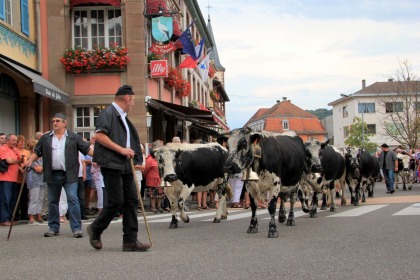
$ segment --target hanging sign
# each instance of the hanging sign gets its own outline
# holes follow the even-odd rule
[[[150,69],[151,77],[154,78],[167,77],[168,75],[168,65],[167,60],[153,60],[151,61],[150,62]]]
[[[173,41],[169,43],[164,45],[158,45],[153,43],[152,45],[149,49],[149,51],[156,54],[161,55],[168,53],[173,52],[177,49],[176,48]]]
[[[172,17],[166,17],[160,16],[162,17],[157,17],[152,19],[152,35],[155,40],[159,42],[163,42],[170,41],[168,40],[172,37],[173,31],[173,21]]]

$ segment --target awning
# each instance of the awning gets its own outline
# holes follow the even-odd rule
[[[180,119],[186,120],[194,122],[202,122],[211,124],[215,125],[218,124],[214,121],[212,112],[197,109],[179,105],[159,100],[153,99],[149,99],[146,104],[157,109],[162,109],[175,115]]]
[[[212,115],[213,113],[213,118],[216,123],[222,127],[225,131],[229,131],[230,130],[226,123],[221,119],[219,118],[221,117],[217,116],[217,114],[213,112]]]
[[[33,83],[34,88],[34,92],[60,102],[68,103],[69,99],[69,95],[65,93],[56,86],[44,78],[40,75],[21,66],[15,63],[9,61],[3,58],[0,58],[0,65],[4,66],[12,71],[17,71],[31,82]]]
[[[192,127],[202,131],[212,136],[218,137],[221,135],[218,132],[208,127],[194,123],[189,127]]]
[[[72,0],[70,3],[70,8],[72,8],[75,6],[83,4],[96,4],[94,5],[103,4],[108,4],[108,5],[120,7],[120,0]]]

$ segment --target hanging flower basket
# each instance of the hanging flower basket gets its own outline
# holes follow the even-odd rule
[[[93,50],[86,50],[79,47],[66,49],[64,55],[60,59],[67,73],[77,74],[84,73],[88,73],[95,70],[100,70],[111,71],[124,69],[127,65],[129,60],[126,47],[114,44],[109,47],[99,47]]]
[[[220,101],[220,96],[218,92],[214,90],[213,89],[210,93],[210,97],[215,101]]]
[[[191,87],[190,83],[186,80],[182,79],[181,75],[176,69],[171,67],[169,71],[168,75],[169,76],[164,79],[165,86],[171,90],[174,89],[177,96],[182,97],[186,97],[190,95],[191,91]]]

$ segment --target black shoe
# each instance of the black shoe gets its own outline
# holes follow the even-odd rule
[[[92,247],[98,250],[102,249],[103,244],[102,243],[100,236],[99,237],[95,235],[94,235],[92,230],[91,225],[88,225],[87,230],[87,232],[89,236],[89,241]]]
[[[50,230],[44,234],[44,237],[53,237],[58,235],[60,234],[53,231],[54,230]]]
[[[390,194],[390,191],[385,192],[388,194]]]
[[[130,251],[137,251],[142,252],[147,251],[150,247],[150,245],[148,244],[143,244],[138,241],[135,243],[123,243],[122,250],[123,251],[125,252]]]
[[[395,192],[395,190],[391,190],[390,192],[391,194]]]

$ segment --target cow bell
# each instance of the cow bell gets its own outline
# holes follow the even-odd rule
[[[249,168],[245,170],[241,179],[243,181],[259,181],[259,178],[257,173],[252,170],[252,168]]]
[[[171,184],[163,179],[161,179],[160,187],[170,187],[171,185]]]

